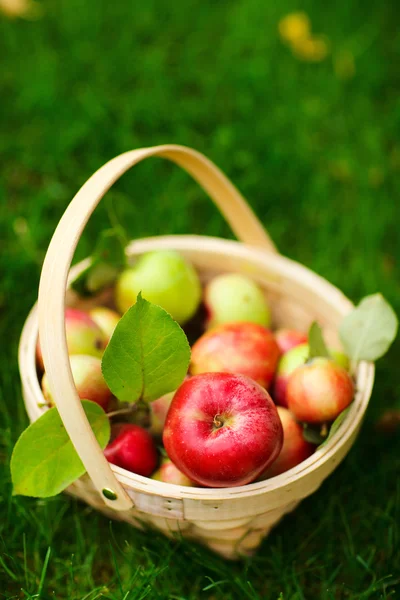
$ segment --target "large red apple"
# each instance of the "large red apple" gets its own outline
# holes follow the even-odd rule
[[[148,431],[141,427],[135,424],[115,424],[112,429],[112,440],[105,449],[104,454],[109,462],[134,473],[144,476],[150,476],[157,467],[158,459],[157,450],[154,442]]]
[[[287,388],[287,397],[288,407],[297,420],[312,423],[320,423],[334,420],[351,402],[354,395],[354,386],[351,378],[347,371],[333,360],[325,358],[316,358],[308,363],[295,369],[289,378]]]
[[[274,376],[280,353],[273,334],[270,330],[257,324],[246,322],[223,324],[209,331],[199,338],[192,348],[190,371],[193,375],[209,372],[229,372],[248,376],[264,387],[268,387]]]
[[[163,442],[168,455],[178,469],[193,481],[207,487],[224,487],[244,485],[252,481],[272,463],[280,452],[283,441],[282,425],[275,406],[267,391],[249,377],[220,372],[197,375],[184,382],[176,392],[168,413],[163,434]]]

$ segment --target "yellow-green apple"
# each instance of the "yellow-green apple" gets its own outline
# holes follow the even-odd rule
[[[280,353],[274,337],[270,330],[257,324],[244,322],[242,323],[231,323],[223,324],[210,330],[201,336],[192,347],[192,352],[190,368],[190,372],[194,375],[207,372],[227,372],[245,375],[251,378],[264,387],[268,387],[274,376]]]
[[[115,299],[118,309],[123,313],[136,302],[138,293],[141,292],[144,298],[151,302],[164,308],[178,323],[183,324],[193,316],[199,305],[201,298],[201,285],[197,274],[193,266],[182,256],[178,252],[169,250],[151,252],[140,256],[134,267],[124,270],[118,278],[115,293]]]
[[[270,310],[265,295],[259,286],[251,279],[243,275],[232,273],[219,275],[215,277],[206,285],[204,293],[204,302],[207,313],[206,327],[212,328],[223,323],[234,322],[252,322],[267,327],[270,323]]]
[[[69,354],[82,354],[101,357],[104,351],[107,341],[106,336],[100,328],[87,313],[81,310],[68,307],[65,311],[65,324],[67,344]],[[36,357],[38,368],[44,370],[43,360],[39,340],[38,340],[36,350]]]
[[[73,355],[69,357],[70,361],[71,369],[77,392],[80,398],[90,400],[97,403],[106,411],[112,397],[112,393],[108,387],[103,376],[101,368],[101,361],[99,358],[87,355]],[[53,397],[50,390],[46,373],[42,377],[42,390],[45,398],[49,404],[53,404]]]
[[[103,332],[106,338],[106,343],[108,343],[113,333],[115,328],[119,321],[121,317],[117,312],[107,307],[99,306],[94,308],[89,311],[89,315],[92,319],[100,328]]]
[[[287,399],[288,407],[297,420],[312,423],[321,423],[335,419],[353,400],[354,392],[354,385],[349,373],[332,359],[322,358],[316,358],[294,370],[289,378],[287,386]]]
[[[148,477],[153,473],[157,466],[158,460],[157,450],[153,438],[147,430],[135,424],[117,424],[112,427],[112,440],[105,449],[104,454],[109,462],[134,473]]]
[[[150,426],[149,431],[154,435],[161,436],[169,408],[175,393],[175,389],[173,392],[168,393],[153,401],[149,403],[150,415]]]
[[[195,486],[194,482],[190,480],[187,476],[183,474],[169,458],[164,458],[161,463],[161,465],[155,473],[151,477],[152,479],[168,483],[184,486]]]
[[[308,339],[308,334],[292,329],[282,328],[275,331],[274,335],[281,353],[284,354],[293,348],[301,344],[307,343]]]
[[[287,384],[289,377],[294,370],[305,363],[309,356],[309,345],[305,343],[298,345],[288,351],[281,357],[279,361],[274,384],[273,393],[273,397],[275,402],[280,405],[286,407],[288,406],[287,402],[286,393]],[[348,357],[341,352],[335,349],[329,348],[329,352],[336,363],[346,369],[349,367],[349,362]]]
[[[180,471],[194,482],[209,487],[224,487],[244,485],[251,482],[273,462],[281,450],[283,439],[283,430],[276,408],[268,392],[253,380],[245,376],[219,372],[201,374],[188,379],[180,386],[175,394],[168,413],[163,433],[163,441],[167,454]]]
[[[262,475],[259,479],[264,479],[273,477],[285,472],[294,467],[309,457],[315,451],[315,446],[304,439],[303,434],[303,428],[296,420],[291,412],[284,407],[278,406],[277,409],[283,428],[283,444],[282,449],[278,457],[266,471]]]

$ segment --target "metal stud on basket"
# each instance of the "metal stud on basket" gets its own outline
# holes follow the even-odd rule
[[[285,513],[293,510],[301,500],[315,491],[346,455],[355,440],[370,398],[374,377],[374,365],[363,361],[356,366],[355,375],[357,392],[348,414],[340,428],[324,446],[295,468],[272,479],[235,488],[215,489],[182,487],[153,480],[129,472],[108,463],[96,441],[83,410],[72,379],[65,337],[64,316],[67,281],[85,267],[83,262],[70,269],[71,261],[80,236],[92,212],[111,185],[130,168],[146,158],[157,156],[171,160],[189,172],[208,193],[219,208],[240,241],[236,242],[203,236],[164,236],[133,241],[126,251],[132,256],[156,249],[176,249],[191,261],[204,281],[219,273],[233,271],[249,275],[261,285],[269,299],[275,325],[305,329],[316,319],[323,327],[329,343],[337,343],[336,329],[343,318],[354,306],[338,289],[302,265],[279,255],[273,243],[241,195],[217,167],[201,154],[184,146],[166,145],[126,152],[106,163],[86,182],[67,208],[52,238],[43,266],[38,300],[25,323],[20,342],[19,361],[25,403],[31,421],[37,419],[44,409],[40,407],[44,401],[35,368],[35,348],[39,328],[44,363],[56,404],[67,431],[87,471],[87,475],[77,481],[67,490],[109,516],[121,519],[136,527],[147,523],[171,536],[179,534],[201,542],[225,557],[232,558],[251,553]]]

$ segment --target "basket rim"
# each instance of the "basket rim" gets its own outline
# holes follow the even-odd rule
[[[310,457],[295,467],[279,475],[266,480],[229,488],[210,488],[188,487],[165,483],[135,474],[111,464],[110,466],[120,482],[138,491],[167,498],[219,501],[235,498],[244,498],[277,490],[306,476],[331,459],[360,425],[368,405],[373,385],[375,368],[373,363],[362,361],[357,365],[357,378],[364,378],[364,388],[357,391],[348,413],[340,428],[322,448],[318,448]],[[343,310],[349,311],[354,305],[338,288],[307,267],[292,259],[235,241],[211,236],[187,235],[168,235],[142,238],[132,241],[127,248],[127,254],[130,256],[154,249],[171,248],[171,242],[178,251],[200,254],[208,250],[223,256],[228,253],[242,259],[244,253],[255,262],[262,263],[267,262],[278,274],[280,269],[284,272],[290,270],[290,278],[295,279],[305,287],[312,288],[312,284],[322,286],[326,294],[332,296],[335,301],[343,305]],[[21,335],[19,349],[19,365],[20,375],[24,390],[29,389],[31,395],[35,398],[36,408],[28,409],[29,402],[25,396],[24,401],[31,421],[40,416],[44,411],[36,405],[44,401],[36,371],[35,352],[38,329],[38,308],[36,302],[25,321]],[[91,258],[87,258],[71,267],[69,282],[87,265]],[[35,409],[38,416],[31,417]]]

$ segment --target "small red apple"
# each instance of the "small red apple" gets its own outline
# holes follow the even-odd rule
[[[295,419],[293,415],[288,409],[278,406],[277,409],[283,428],[283,447],[278,457],[272,464],[263,474],[260,479],[264,479],[273,477],[285,472],[294,467],[309,457],[315,451],[315,446],[304,439],[303,434],[303,428]]]
[[[273,387],[273,398],[276,403],[287,408],[287,401],[286,394],[287,384],[290,374],[298,367],[305,363],[309,355],[309,345],[304,343],[294,347],[285,353],[283,355],[279,361]]]
[[[113,426],[112,431],[112,440],[105,449],[104,454],[109,462],[134,473],[144,476],[150,476],[156,468],[158,461],[157,450],[153,439],[148,431],[136,424],[118,424]]]
[[[77,391],[80,398],[90,400],[97,403],[106,411],[112,397],[112,393],[108,387],[102,373],[100,359],[92,356],[82,354],[70,356],[70,362],[72,374]],[[42,379],[42,389],[44,397],[49,403],[53,403],[53,398],[48,383],[46,372]]]
[[[308,334],[295,330],[291,329],[281,328],[274,332],[276,341],[280,350],[281,354],[284,354],[293,348],[308,341]]]
[[[195,375],[208,372],[226,372],[245,375],[251,378],[264,387],[268,387],[273,378],[279,358],[279,349],[272,333],[268,328],[252,323],[240,322],[236,323],[223,324],[212,329],[199,338],[192,348],[192,353],[190,369],[191,374]]]
[[[297,420],[312,423],[320,423],[334,420],[351,402],[354,395],[354,386],[351,378],[347,371],[333,360],[325,358],[316,358],[305,364],[295,369],[289,378],[287,388],[287,397],[288,407]]]
[[[245,376],[219,372],[197,375],[184,382],[177,390],[168,413],[163,434],[163,442],[168,455],[180,471],[195,482],[208,487],[224,487],[244,485],[252,481],[273,462],[281,450],[283,439],[282,426],[275,406],[267,391],[254,381]]]
[[[274,383],[273,394],[273,398],[276,403],[282,406],[286,407],[288,406],[286,394],[287,384],[290,376],[296,368],[304,364],[308,359],[310,350],[308,343],[302,343],[287,351],[280,359],[277,369]],[[349,365],[349,358],[339,350],[329,347],[329,352],[333,360],[339,365],[345,369],[348,369]]]
[[[184,475],[169,458],[164,458],[161,465],[157,471],[151,476],[152,479],[168,483],[184,486],[192,486],[196,484]]]

